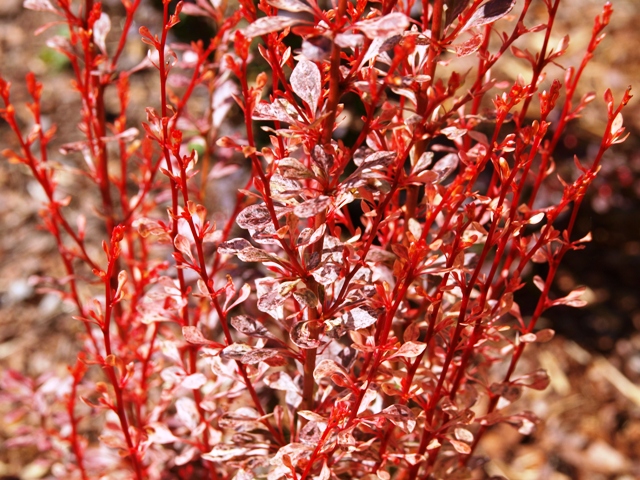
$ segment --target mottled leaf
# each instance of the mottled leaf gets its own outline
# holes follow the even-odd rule
[[[291,341],[297,346],[302,349],[311,349],[319,347],[321,344],[320,338],[324,330],[324,326],[315,320],[310,321],[305,321],[297,323],[291,330],[290,335]]]
[[[258,262],[277,261],[277,258],[265,251],[252,246],[248,247],[237,253],[238,258],[242,261],[247,262]]]
[[[398,12],[394,12],[384,16],[358,22],[353,25],[353,28],[360,30],[366,36],[371,39],[381,38],[385,39],[394,35],[402,34],[409,27],[409,19],[405,14]]]
[[[382,410],[380,415],[397,426],[406,433],[410,433],[414,430],[416,423],[415,415],[411,409],[404,405],[396,404],[398,405],[392,405]]]
[[[318,298],[312,290],[305,288],[298,290],[293,292],[294,298],[301,304],[307,307],[312,308],[316,308],[318,305]]]
[[[182,329],[183,336],[186,341],[191,344],[196,345],[210,345],[216,342],[206,339],[200,330],[195,326],[183,326]]]
[[[236,446],[231,444],[216,444],[210,452],[202,454],[201,456],[203,459],[215,462],[223,462],[231,460],[242,455],[246,454],[249,450],[248,448]]]
[[[267,313],[271,313],[284,304],[286,298],[280,295],[279,290],[279,283],[274,279],[266,277],[267,278],[256,279],[256,291],[258,298],[257,306],[259,310]]]
[[[298,205],[294,209],[294,214],[300,218],[308,218],[312,217],[325,210],[331,203],[331,198],[326,196],[321,195],[321,196],[308,200]]]
[[[236,343],[232,343],[223,349],[220,354],[221,358],[228,360],[234,360],[241,361],[244,355],[252,350],[252,347],[246,344]]]
[[[285,28],[293,26],[302,22],[302,20],[298,18],[287,17],[283,16],[270,16],[260,18],[244,29],[244,35],[248,38],[252,38],[270,33],[276,32],[284,29]]]
[[[285,157],[277,161],[277,166],[281,173],[285,178],[304,179],[310,178],[314,178],[314,175],[312,171],[306,167],[303,163],[296,159],[291,157]]]
[[[241,363],[246,364],[256,364],[274,357],[278,355],[279,353],[277,349],[259,348],[261,349],[254,349],[244,354],[240,360]]]
[[[465,31],[471,28],[482,26],[496,21],[509,13],[516,3],[516,0],[489,0],[474,12],[474,13],[461,31]]]
[[[273,335],[257,320],[249,316],[244,315],[240,315],[232,318],[230,323],[237,331],[251,337],[268,338],[273,338]]]
[[[191,398],[185,397],[181,397],[176,402],[176,416],[181,423],[191,431],[196,429],[200,421],[200,417],[195,402]]]
[[[315,367],[313,375],[316,382],[318,382],[324,378],[330,377],[335,374],[348,378],[348,374],[346,370],[341,366],[334,361],[330,359],[323,359]]]
[[[446,155],[435,163],[431,170],[432,171],[438,174],[438,182],[440,182],[447,178],[457,167],[459,162],[459,156],[455,153],[451,153]]]
[[[457,56],[460,57],[464,57],[470,55],[474,53],[479,49],[483,42],[484,38],[483,34],[480,33],[460,44],[453,45]]]
[[[315,280],[319,283],[326,286],[331,284],[335,282],[339,277],[341,269],[341,265],[334,263],[326,263],[319,268],[313,271],[312,274]]]
[[[322,93],[321,76],[320,71],[314,62],[302,59],[298,62],[291,75],[290,80],[293,91],[301,98],[305,101],[312,111],[316,110],[318,101]]]
[[[371,307],[367,306],[362,306],[351,309],[341,317],[342,322],[345,327],[350,330],[356,330],[366,328],[376,323],[382,312]]]
[[[243,229],[256,229],[271,224],[271,218],[268,208],[263,204],[254,204],[256,205],[251,205],[242,210],[238,215],[235,222]]]

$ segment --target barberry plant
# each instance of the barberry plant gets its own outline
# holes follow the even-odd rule
[[[611,18],[612,6],[605,4],[579,66],[562,64],[570,37],[556,38],[553,28],[561,0],[381,0],[293,0],[162,2],[162,23],[131,30],[142,0],[121,0],[123,24],[118,36],[101,1],[25,0],[24,7],[49,13],[69,29],[48,43],[68,59],[79,101],[78,126],[82,136],[51,152],[55,129],[44,127],[41,112],[42,86],[31,73],[26,77],[32,123],[24,126],[17,119],[7,79],[0,78],[1,113],[20,145],[3,156],[29,170],[46,195],[40,216],[57,243],[66,276],[48,285],[76,308],[75,319],[84,325],[77,360],[65,378],[29,379],[14,371],[2,372],[2,398],[14,403],[24,427],[6,446],[32,444],[40,449],[53,478],[183,478],[296,480],[465,478],[482,464],[481,440],[488,427],[504,421],[528,435],[538,419],[512,406],[525,388],[544,389],[549,381],[545,371],[517,367],[527,343],[549,341],[554,331],[536,329],[538,319],[552,305],[581,305],[580,288],[563,298],[553,298],[551,288],[562,257],[589,240],[572,236],[578,210],[608,148],[624,140],[621,111],[631,97],[628,90],[617,104],[611,92],[605,92],[607,126],[594,158],[576,158],[573,174],[556,175],[554,153],[568,122],[576,119],[595,94],[576,98],[577,85]],[[172,29],[187,16],[202,16],[212,28],[212,37],[186,45],[173,40]],[[158,95],[153,105],[140,104],[130,94],[130,80],[152,71]],[[133,69],[120,66],[127,43],[146,43],[148,58]],[[534,310],[522,312],[513,296],[529,282],[540,290]],[[515,58],[520,70],[514,80],[494,78],[503,57]],[[533,26],[528,18],[533,3],[547,10],[547,21]],[[71,190],[60,185],[59,175],[76,175],[83,189]],[[540,50],[530,51],[518,40],[535,37]],[[146,121],[136,126],[129,116],[146,108]],[[107,116],[107,99],[117,99],[117,115]],[[82,204],[95,207],[88,218]],[[546,77],[564,71],[562,80]]]

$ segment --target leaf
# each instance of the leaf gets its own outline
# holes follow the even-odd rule
[[[241,363],[246,364],[256,364],[274,357],[278,355],[279,351],[276,349],[261,348],[259,349],[254,349],[244,354],[240,360]]]
[[[334,361],[330,359],[324,359],[315,366],[313,375],[316,382],[318,382],[324,378],[330,377],[335,374],[340,375],[348,379],[348,374],[346,370]]]
[[[283,16],[270,16],[268,17],[263,17],[257,20],[244,29],[244,35],[248,38],[252,38],[279,31],[291,26],[296,25],[302,22],[302,20],[298,18],[287,17]]]
[[[294,208],[293,213],[300,218],[308,218],[312,217],[325,210],[331,203],[331,198],[326,196],[322,195],[306,201],[298,205]]]
[[[466,455],[471,453],[471,447],[467,444],[463,442],[456,440],[452,439],[448,439],[454,448],[458,453]]]
[[[451,153],[438,160],[430,170],[438,174],[438,182],[440,182],[447,178],[458,166],[459,160],[459,155],[455,153]]]
[[[502,397],[503,398],[510,403],[511,403],[521,397],[522,391],[522,387],[509,383],[495,383],[490,386],[490,391],[493,395]]]
[[[470,55],[474,53],[479,49],[483,42],[484,38],[483,34],[480,33],[460,44],[453,45],[457,56],[460,57],[464,57]]]
[[[425,350],[427,345],[424,343],[420,343],[411,341],[405,343],[395,352],[391,356],[387,358],[387,360],[398,357],[413,358],[418,356]]]
[[[107,55],[106,46],[106,37],[109,32],[111,28],[111,24],[109,16],[106,13],[102,12],[99,18],[94,23],[93,28],[93,32],[94,42],[98,47],[103,54]]]
[[[398,152],[388,151],[380,151],[367,156],[362,163],[361,168],[364,169],[370,169],[370,170],[383,168],[390,165],[392,161],[396,158]]]
[[[316,308],[318,305],[318,298],[312,290],[305,288],[298,290],[293,292],[294,298],[301,304],[307,307],[312,308]]]
[[[551,329],[544,329],[537,332],[536,333],[536,341],[540,343],[545,343],[551,340],[555,335],[555,331]]]
[[[312,274],[315,280],[319,283],[326,286],[331,284],[335,282],[339,278],[341,269],[341,265],[335,263],[326,263],[319,268],[313,271]]]
[[[550,383],[550,379],[547,372],[543,369],[539,369],[529,374],[524,375],[515,379],[511,382],[514,385],[519,385],[538,390],[543,390],[547,388]]]
[[[301,52],[303,57],[309,60],[317,62],[321,62],[329,57],[333,47],[333,43],[330,38],[323,35],[317,35],[303,39]]]
[[[471,28],[482,26],[494,22],[508,14],[514,6],[517,0],[490,0],[475,11],[469,20],[460,32],[463,32]]]
[[[239,447],[234,445],[226,444],[216,444],[210,452],[202,454],[201,457],[206,460],[217,462],[223,462],[228,461],[245,454],[250,450],[244,447]]]
[[[184,388],[194,390],[201,388],[205,384],[207,380],[205,376],[201,373],[195,373],[184,378],[181,385]]]
[[[263,204],[255,204],[247,207],[239,213],[236,219],[236,223],[243,229],[257,229],[271,224],[271,217],[268,208]]]
[[[257,320],[249,316],[244,315],[240,315],[232,318],[230,323],[237,331],[251,337],[266,338],[275,338],[268,330],[268,329]]]
[[[252,246],[248,247],[237,253],[237,257],[242,261],[247,262],[258,262],[277,261],[278,259],[264,250],[256,248]]]
[[[371,307],[367,306],[362,306],[351,309],[341,317],[342,322],[345,327],[350,330],[357,330],[366,328],[376,323],[382,312]]]
[[[184,236],[180,234],[177,234],[174,240],[174,245],[177,250],[185,257],[189,259],[193,262],[194,261],[191,250],[191,246],[189,240]]]
[[[238,343],[232,343],[223,349],[220,353],[220,357],[226,360],[232,360],[241,361],[244,355],[251,351],[252,347],[246,344]]]
[[[251,243],[247,240],[242,238],[237,238],[221,243],[218,247],[218,253],[225,254],[236,254],[241,251],[247,248],[252,247]]]
[[[322,94],[321,75],[319,70],[315,63],[303,59],[298,62],[291,75],[290,80],[293,91],[303,100],[304,100],[313,112],[316,110],[318,101]]]
[[[191,344],[196,345],[210,345],[216,342],[206,339],[200,330],[195,326],[183,326],[182,329],[183,336],[186,341]]]
[[[302,349],[313,349],[319,347],[321,343],[320,337],[324,329],[324,325],[314,320],[309,321],[298,322],[290,331],[290,339],[295,345]],[[313,328],[317,332],[312,332]]]
[[[266,385],[275,390],[285,391],[286,395],[285,399],[287,404],[297,408],[300,404],[302,400],[299,387],[287,373],[282,371],[278,371],[267,376],[263,380]]]
[[[410,433],[414,430],[416,423],[415,415],[409,407],[399,404],[388,406],[379,414],[384,418],[390,421],[406,433]]]
[[[474,436],[469,430],[462,428],[455,428],[454,433],[456,439],[467,443],[472,443],[474,440]]]
[[[285,157],[277,161],[277,166],[281,173],[283,177],[287,178],[300,179],[306,179],[315,177],[312,171],[306,167],[303,163],[296,159],[291,157]]]
[[[387,15],[373,19],[365,20],[355,23],[352,27],[359,30],[369,38],[372,39],[380,38],[385,39],[394,35],[400,35],[409,27],[409,19],[405,14],[398,12],[394,12]]]
[[[148,433],[148,441],[153,444],[166,444],[173,443],[180,440],[179,438],[174,435],[167,426],[160,422],[156,422],[148,425],[145,429]]]
[[[263,102],[256,104],[252,113],[252,118],[255,120],[266,120],[279,121],[290,124],[294,124],[297,123],[298,114],[293,106],[287,101],[283,99],[276,99],[273,103]]]
[[[200,422],[200,417],[195,402],[191,398],[183,397],[176,400],[176,415],[178,420],[191,431],[195,430]]]
[[[582,300],[581,298],[586,290],[586,286],[582,286],[577,288],[571,292],[566,296],[562,298],[554,300],[549,303],[550,306],[564,305],[574,307],[582,307],[588,304],[587,300]]]
[[[267,0],[267,3],[281,10],[292,12],[307,12],[313,14],[314,10],[309,6],[302,2],[298,0]]]
[[[447,8],[446,12],[444,28],[448,26],[463,12],[467,5],[469,0],[445,0],[445,4]]]
[[[256,291],[258,298],[257,306],[260,311],[272,314],[277,309],[283,305],[286,299],[286,297],[281,296],[279,292],[279,283],[274,279],[267,277],[256,280]]]
[[[26,9],[37,11],[42,11],[55,12],[57,11],[53,6],[49,0],[24,0],[23,7]]]

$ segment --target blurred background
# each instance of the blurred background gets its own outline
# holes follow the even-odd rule
[[[640,111],[634,98],[625,113],[625,125],[631,134],[627,141],[606,153],[601,172],[581,210],[575,238],[591,232],[594,240],[583,250],[568,253],[556,280],[554,295],[561,296],[583,284],[588,305],[582,309],[555,308],[546,312],[540,328],[553,328],[558,333],[550,343],[528,347],[523,362],[542,365],[552,377],[551,387],[542,392],[528,392],[517,408],[531,410],[546,420],[532,436],[524,437],[503,424],[489,433],[481,447],[492,460],[484,467],[487,476],[501,475],[512,480],[545,479],[601,479],[630,480],[640,477],[640,136]],[[56,247],[48,233],[39,229],[40,191],[25,169],[0,159],[0,369],[13,369],[35,377],[52,371],[63,373],[76,356],[75,338],[81,326],[55,295],[35,290],[32,278],[62,274]],[[69,85],[70,74],[66,58],[45,46],[47,37],[61,33],[55,25],[38,37],[32,32],[54,18],[48,14],[22,10],[22,0],[0,0],[0,73],[13,83],[13,101],[18,106],[28,99],[23,84],[26,71],[34,71],[45,85],[43,112],[47,121],[58,125],[58,139],[77,139],[76,116],[79,102]],[[589,106],[580,122],[571,124],[555,157],[557,163],[572,162],[574,153],[587,162],[597,150],[607,115],[601,93],[610,87],[617,101],[630,83],[640,90],[640,3],[636,0],[613,0],[614,15],[604,40],[585,73],[580,92],[596,91],[598,100]],[[568,0],[561,6],[554,30],[556,42],[568,32],[572,42],[562,66],[577,66],[590,36],[593,18],[601,12],[603,0]],[[37,451],[7,450],[2,445],[19,426],[4,419],[10,406],[0,404],[0,478],[42,478],[46,473],[38,466]],[[153,74],[142,74],[132,80],[132,97],[137,105],[157,105]],[[514,80],[518,74],[528,75],[520,60],[503,58],[493,76]],[[153,1],[143,2],[137,18],[149,26],[158,24],[159,14]],[[142,44],[132,44],[122,57],[129,67],[138,63],[147,52]],[[6,124],[0,120],[0,149],[14,146],[14,140]],[[117,1],[106,1],[115,30],[119,27]],[[199,35],[207,26],[192,19],[183,32]],[[534,0],[533,9],[543,19],[545,11],[543,0]],[[519,300],[524,307],[536,299],[525,290]],[[131,112],[131,121],[142,120],[143,111]],[[26,110],[18,109],[19,119],[29,122]],[[62,183],[76,180],[62,177]],[[561,75],[560,69],[549,76]]]

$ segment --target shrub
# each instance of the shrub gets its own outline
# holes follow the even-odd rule
[[[518,371],[518,362],[527,343],[549,341],[554,332],[535,329],[542,312],[557,304],[580,306],[580,288],[564,298],[551,298],[550,288],[562,257],[589,240],[572,238],[576,214],[607,148],[624,140],[621,111],[630,98],[628,90],[618,105],[606,91],[607,127],[595,158],[576,160],[572,175],[555,175],[554,150],[565,128],[595,96],[574,97],[580,77],[600,41],[613,9],[606,3],[579,67],[564,67],[564,80],[546,80],[548,66],[558,65],[569,44],[568,35],[552,48],[552,27],[561,1],[545,0],[548,22],[529,26],[530,1],[472,0],[317,2],[313,0],[207,1],[163,5],[163,23],[130,31],[141,0],[121,0],[122,33],[111,32],[110,16],[94,0],[25,0],[25,7],[48,12],[68,26],[68,38],[56,37],[48,43],[68,59],[80,105],[79,128],[83,139],[62,145],[60,156],[48,148],[56,129],[43,126],[40,109],[43,88],[32,73],[27,76],[32,125],[19,125],[6,80],[0,79],[1,113],[19,141],[19,148],[2,152],[11,161],[29,169],[47,196],[40,216],[56,241],[66,275],[52,284],[84,325],[78,358],[66,377],[31,380],[12,370],[2,373],[3,400],[14,402],[25,426],[6,446],[37,445],[53,477],[79,478],[346,479],[464,478],[483,461],[474,453],[486,429],[504,421],[528,435],[537,421],[533,414],[508,407],[525,388],[544,389],[549,381],[544,370]],[[130,80],[155,70],[158,107],[146,107],[146,121],[136,128],[128,116],[145,106],[129,94]],[[214,32],[205,42],[171,43],[171,29],[188,16],[202,16]],[[125,45],[141,41],[148,45],[149,57],[137,67],[121,67]],[[516,81],[493,79],[492,68],[510,54],[523,68]],[[515,293],[531,281],[540,291],[534,311],[520,311]],[[518,40],[531,35],[541,39],[539,52],[528,51]],[[59,175],[77,175],[78,191],[60,187]],[[532,276],[531,262],[539,263],[542,276]],[[85,204],[96,201],[87,218]]]

